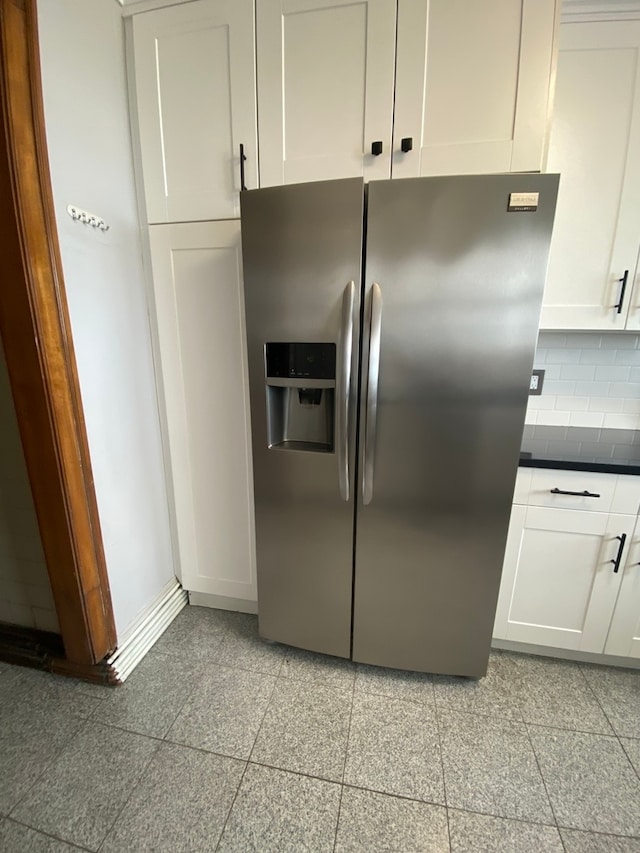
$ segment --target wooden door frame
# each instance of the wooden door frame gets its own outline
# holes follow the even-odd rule
[[[58,662],[57,668],[87,675],[116,645],[116,633],[105,561],[62,269],[48,163],[38,43],[36,0],[0,0],[0,105],[2,125],[0,136],[0,231],[2,238],[0,297],[0,330],[32,492],[65,652],[65,662]]]

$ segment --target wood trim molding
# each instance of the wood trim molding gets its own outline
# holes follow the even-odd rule
[[[0,660],[16,665],[28,667],[78,678],[96,683],[113,686],[122,683],[115,667],[105,660],[92,665],[76,664],[66,659],[60,635],[31,628],[0,624]]]
[[[85,667],[99,662],[116,647],[116,634],[105,562],[64,285],[51,188],[44,122],[37,30],[36,0],[0,0],[0,101],[2,125],[0,136],[0,232],[3,236],[2,267],[0,293],[0,329],[24,452],[67,661]]]

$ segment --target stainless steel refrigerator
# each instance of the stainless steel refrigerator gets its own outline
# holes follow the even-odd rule
[[[425,178],[372,182],[350,179],[247,191],[240,194],[255,496],[259,630],[262,637],[307,649],[387,667],[479,677],[486,671],[532,365],[558,185],[556,175],[508,174]]]

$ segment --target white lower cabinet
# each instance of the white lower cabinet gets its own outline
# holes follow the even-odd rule
[[[255,550],[253,512],[253,484],[251,463],[242,272],[239,220],[150,226],[150,237],[162,383],[166,413],[171,476],[173,481],[179,559],[183,586],[190,591],[252,601],[256,600]]]
[[[640,521],[636,529],[637,492],[640,488],[637,478],[608,475],[585,475],[566,472],[536,471],[519,476],[516,498],[526,503],[513,504],[494,630],[494,639],[567,650],[628,657],[640,657]],[[585,508],[563,508],[541,505],[548,491],[553,500],[566,500],[568,505],[584,499]],[[584,476],[597,488],[586,498],[572,497],[584,491]],[[624,512],[592,511],[611,504]]]
[[[629,546],[617,603],[613,616],[610,629],[604,651],[608,654],[633,658],[640,658],[640,522],[638,522]]]
[[[622,567],[614,573],[614,565],[621,543],[617,537],[624,536],[629,541],[636,520],[632,516],[515,505],[512,512],[494,634],[497,638],[539,645],[591,652],[603,651],[623,575]],[[621,559],[626,555],[626,546]]]

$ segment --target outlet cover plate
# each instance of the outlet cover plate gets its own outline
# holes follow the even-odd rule
[[[534,369],[531,376],[530,383],[529,395],[541,395],[544,380],[545,370],[543,369]]]

